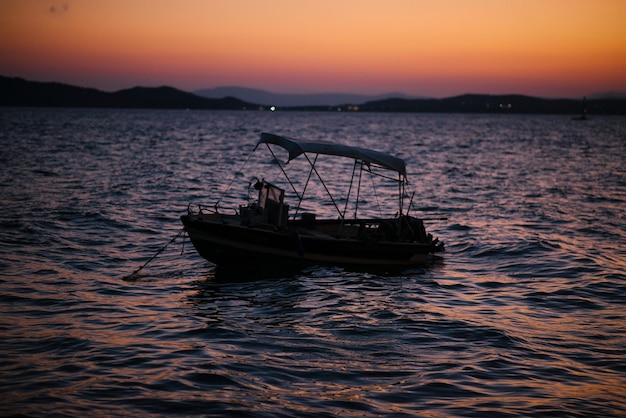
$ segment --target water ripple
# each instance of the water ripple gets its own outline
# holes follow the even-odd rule
[[[192,415],[259,417],[292,416],[625,416],[623,389],[626,385],[626,319],[623,296],[626,292],[626,218],[621,207],[626,200],[626,125],[621,117],[595,117],[583,125],[555,116],[432,115],[229,112],[130,111],[71,109],[4,109],[0,123],[0,160],[6,169],[0,172],[0,358],[0,414],[11,416],[74,416],[97,415],[143,416]],[[275,131],[298,138],[336,140],[395,153],[407,159],[416,191],[415,214],[450,219],[429,221],[429,230],[446,241],[447,252],[427,266],[401,272],[369,273],[322,267],[286,272],[224,271],[205,263],[187,242],[178,241],[137,274],[129,275],[180,232],[179,218],[189,201],[203,202],[212,192],[222,194],[261,131]],[[251,161],[251,170],[239,172],[242,183],[272,162],[268,158]],[[224,201],[237,203],[248,195],[245,185],[236,183]],[[341,170],[332,184],[342,186]],[[319,214],[330,210],[310,204]]]

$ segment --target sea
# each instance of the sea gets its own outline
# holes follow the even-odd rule
[[[477,114],[416,114],[329,112],[0,108],[0,415],[25,417],[128,416],[345,417],[626,417],[626,116],[593,116],[583,122],[566,115]],[[224,274],[198,255],[182,229],[181,218],[190,203],[217,204],[226,213],[248,198],[250,178],[266,178],[281,155],[249,158],[261,132],[361,146],[397,155],[407,162],[411,215],[425,218],[427,231],[445,242],[446,252],[425,265],[401,271],[353,271],[331,266],[311,266],[299,271],[266,271],[262,269]],[[330,162],[319,168],[335,187],[349,182],[348,171]],[[391,203],[379,193],[360,196],[364,200]],[[333,207],[311,204],[313,210],[335,216]]]

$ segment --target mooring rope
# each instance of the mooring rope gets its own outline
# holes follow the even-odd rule
[[[123,280],[128,280],[133,278],[152,261],[160,254],[171,244],[177,239],[185,232],[185,228],[182,228],[165,246],[160,249],[149,259],[140,267],[134,271],[134,272],[129,275],[124,277]]]

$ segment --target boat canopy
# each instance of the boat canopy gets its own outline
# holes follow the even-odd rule
[[[288,151],[290,161],[302,154],[308,152],[313,153],[346,157],[360,160],[368,164],[373,163],[384,168],[395,171],[406,178],[406,165],[403,159],[380,152],[362,148],[349,146],[321,141],[310,141],[294,139],[269,133],[262,133],[260,138],[256,146],[264,143],[277,145]]]

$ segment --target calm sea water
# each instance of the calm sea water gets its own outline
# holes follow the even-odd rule
[[[75,416],[98,415],[317,416],[626,416],[626,118],[597,116],[583,123],[565,116],[386,114],[0,109],[0,414]],[[428,230],[446,242],[446,254],[430,266],[392,274],[355,273],[336,268],[312,268],[293,274],[274,273],[271,277],[221,277],[180,237],[131,280],[126,277],[172,240],[181,229],[179,218],[190,202],[213,203],[238,171],[262,130],[307,139],[331,140],[389,151],[407,159],[418,215],[449,219],[427,223]],[[242,173],[231,188],[245,198],[247,173]],[[268,159],[252,162],[252,169],[267,166]]]

